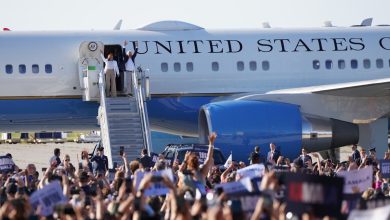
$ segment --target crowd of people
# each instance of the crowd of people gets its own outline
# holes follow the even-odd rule
[[[86,151],[82,151],[79,158],[72,158],[73,164],[69,155],[62,155],[59,149],[54,149],[54,154],[50,159],[48,168],[41,177],[38,173],[34,164],[29,164],[24,170],[15,165],[8,171],[1,174],[0,183],[2,187],[0,193],[0,219],[183,219],[294,219],[317,219],[315,213],[308,211],[300,214],[288,213],[285,196],[281,195],[280,191],[286,186],[279,173],[296,173],[323,176],[337,176],[339,172],[357,170],[372,166],[374,178],[370,188],[362,190],[356,190],[356,194],[364,200],[389,197],[389,179],[382,178],[375,149],[371,149],[367,155],[365,149],[357,150],[357,146],[353,145],[353,152],[348,161],[340,162],[324,159],[317,153],[308,154],[306,149],[302,147],[302,154],[297,158],[291,161],[283,156],[274,144],[270,143],[270,151],[266,154],[262,154],[259,147],[255,147],[254,151],[250,154],[249,161],[233,161],[226,164],[226,168],[214,164],[213,155],[213,150],[216,133],[209,136],[209,147],[206,160],[203,164],[199,163],[198,154],[191,152],[186,152],[183,162],[175,161],[169,163],[161,154],[155,164],[145,149],[137,160],[129,161],[125,153],[122,154],[123,163],[116,167],[114,172],[108,168],[108,159],[104,154],[104,150],[101,146],[95,155],[91,155]],[[241,201],[236,200],[220,188],[221,185],[240,181],[239,170],[255,164],[263,164],[266,169],[258,186],[260,193],[256,198],[255,209],[248,213]],[[41,190],[57,180],[61,186],[61,192],[64,198],[54,206],[53,211],[43,212],[41,205],[32,202],[32,197],[34,193]],[[155,184],[162,186],[167,190],[164,195],[150,195],[148,190]],[[390,159],[390,151],[388,151],[383,159]],[[328,219],[340,218],[329,215]],[[173,173],[165,176],[166,171]],[[12,155],[5,155],[11,159]],[[340,217],[346,217],[346,213]]]

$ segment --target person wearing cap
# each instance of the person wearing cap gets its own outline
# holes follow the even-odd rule
[[[135,70],[135,59],[138,53],[138,42],[135,42],[134,47],[135,45],[135,49],[133,54],[132,51],[127,51],[127,54],[126,51],[126,46],[128,45],[128,41],[124,41],[123,52],[123,61],[125,64],[125,88],[127,84],[127,93],[130,94],[131,94],[132,84],[132,74]]]
[[[93,164],[93,168],[95,176],[97,174],[101,174],[105,175],[105,174],[108,169],[108,160],[107,156],[104,155],[104,149],[103,147],[99,147],[97,153],[92,157],[91,161]]]

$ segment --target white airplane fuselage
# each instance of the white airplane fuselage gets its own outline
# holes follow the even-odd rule
[[[136,59],[136,65],[149,70],[150,84],[152,99],[148,104],[151,123],[154,129],[185,135],[196,135],[197,112],[200,106],[211,102],[218,97],[250,92],[264,93],[275,90],[388,78],[390,74],[390,27],[356,27],[350,28],[284,29],[222,30],[215,31],[202,29],[198,30],[151,31],[143,30],[120,31],[44,32],[0,32],[0,130],[20,130],[22,125],[31,122],[31,129],[45,130],[45,116],[50,119],[47,124],[55,124],[56,119],[74,119],[74,129],[96,127],[96,123],[87,124],[95,120],[98,103],[82,103],[78,68],[79,50],[80,44],[85,41],[99,41],[107,45],[122,45],[125,40],[130,42],[126,49],[134,51],[134,42],[138,42],[139,52]],[[61,126],[70,130],[73,124],[59,123],[56,130],[60,130]],[[52,73],[46,73],[44,67],[48,64],[52,66]],[[39,73],[32,73],[32,65],[39,65]],[[26,65],[26,73],[20,73],[20,65]],[[83,117],[89,117],[88,122],[77,124],[77,120],[83,121]],[[7,67],[12,66],[12,73],[7,73]],[[175,114],[181,110],[185,113]],[[83,113],[83,108],[89,109]],[[52,108],[58,103],[62,104]]]

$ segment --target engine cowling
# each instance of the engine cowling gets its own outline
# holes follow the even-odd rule
[[[291,159],[296,158],[300,153],[302,146],[306,147],[309,151],[317,151],[329,149],[357,143],[359,139],[359,131],[358,126],[352,123],[302,114],[299,106],[285,103],[264,101],[252,101],[241,100],[237,101],[225,101],[212,103],[202,106],[199,116],[199,137],[201,143],[207,143],[209,134],[215,131],[218,135],[215,145],[221,149],[226,156],[233,152],[233,159],[247,162],[250,152],[253,151],[254,146],[260,146],[262,155],[266,156],[271,142],[276,144],[276,145],[283,155]]]

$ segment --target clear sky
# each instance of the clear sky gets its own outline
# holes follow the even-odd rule
[[[374,17],[374,24],[390,24],[390,0],[384,0],[191,0],[141,0],[137,1],[129,0],[112,0],[108,1],[96,0],[0,0],[0,27],[6,27],[16,30],[67,30],[112,29],[119,19],[123,19],[122,29],[134,29],[155,21],[168,20],[183,20],[207,28],[250,28],[261,27],[263,22],[267,21],[274,27],[314,27],[323,26],[324,21],[331,20],[335,26],[348,26],[359,23],[365,18]]]

